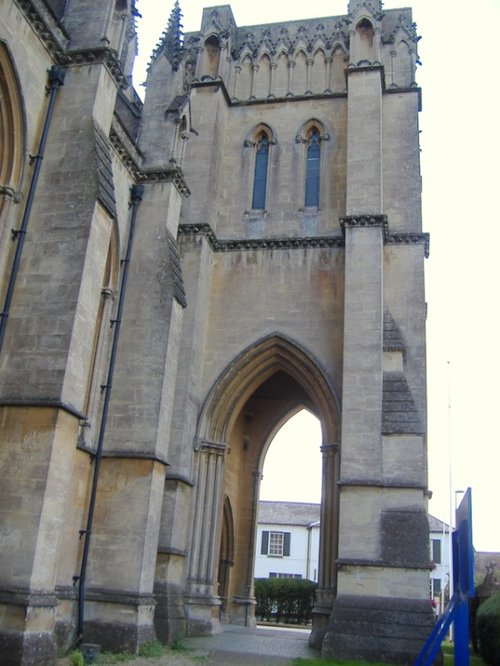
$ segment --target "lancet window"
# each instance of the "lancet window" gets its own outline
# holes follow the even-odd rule
[[[319,206],[320,169],[320,133],[315,126],[310,132],[307,141],[306,166],[305,193],[305,207]]]
[[[306,124],[302,134],[296,135],[296,142],[304,144],[304,151],[303,155],[304,165],[304,191],[304,206],[308,208],[320,207],[320,200],[321,165],[322,159],[322,142],[330,139],[329,135],[323,129],[321,124],[316,121],[311,121]]]
[[[264,209],[266,200],[267,180],[268,173],[270,140],[268,135],[263,129],[259,134],[255,143],[255,150],[256,148],[254,175],[252,203],[252,209]]]

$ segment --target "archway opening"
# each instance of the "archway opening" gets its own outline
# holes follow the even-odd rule
[[[321,425],[319,419],[307,409],[301,409],[284,423],[272,439],[265,456],[260,487],[260,499],[265,501],[321,503],[321,446],[322,440]]]
[[[265,453],[260,489],[254,569],[254,578],[286,578],[305,579],[316,583],[318,579],[319,562],[320,519],[322,484],[322,460],[321,453],[322,435],[320,420],[307,409],[300,409],[281,426],[272,439]]]
[[[255,624],[254,568],[255,554],[259,546],[256,542],[260,484],[266,453],[277,432],[289,421],[294,425],[293,417],[304,410],[310,415],[316,415],[321,422],[316,449],[321,458],[322,484],[316,474],[313,484],[321,494],[317,506],[321,515],[318,565],[301,575],[316,581],[321,598],[326,600],[319,610],[315,608],[313,620],[325,609],[326,622],[334,595],[336,577],[335,560],[338,529],[336,515],[338,505],[337,488],[338,465],[336,437],[338,428],[338,407],[334,391],[326,381],[317,362],[292,342],[274,334],[243,351],[215,384],[208,398],[199,423],[199,457],[197,475],[199,489],[196,499],[196,515],[210,517],[208,523],[199,519],[193,527],[193,554],[190,561],[189,586],[199,596],[201,591],[223,603],[222,621],[251,626]],[[223,513],[224,498],[228,498],[232,508],[234,557],[226,557],[227,522]],[[283,535],[281,546],[285,552],[288,538]]]

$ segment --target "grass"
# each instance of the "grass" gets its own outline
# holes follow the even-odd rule
[[[165,654],[165,648],[159,641],[155,640],[145,644],[141,645],[138,652],[139,656],[144,657],[148,657],[159,658]]]
[[[340,661],[337,659],[324,659],[320,657],[316,659],[303,659],[300,657],[292,661],[293,666],[302,666],[303,664],[309,666],[387,666],[387,664],[373,663],[368,664],[366,661]]]
[[[442,649],[444,657],[444,666],[454,666],[454,644],[448,641],[444,641],[442,645]],[[480,656],[474,653],[471,648],[470,653],[470,666],[486,666],[485,662],[481,658]]]
[[[360,661],[340,660],[317,658],[308,659],[299,658],[292,661],[293,666],[389,666],[391,665],[370,662],[369,664],[366,662]],[[454,666],[454,647],[452,643],[448,641],[445,641],[442,646],[444,658],[444,666]],[[470,666],[486,666],[485,662],[477,655],[471,651],[470,656]]]

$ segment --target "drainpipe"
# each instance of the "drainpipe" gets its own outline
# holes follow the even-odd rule
[[[131,189],[131,197],[129,206],[132,210],[126,256],[122,261],[123,269],[117,310],[116,319],[111,320],[111,325],[114,329],[109,365],[106,384],[101,386],[104,398],[97,446],[94,459],[94,467],[87,519],[86,528],[80,531],[80,537],[84,537],[83,551],[80,572],[79,576],[74,577],[74,583],[78,582],[78,608],[77,645],[81,643],[83,635],[86,573],[95,508],[100,467],[110,399],[123,310],[127,281],[138,207],[142,199],[144,187],[140,185],[134,185]]]
[[[48,72],[48,85],[46,89],[49,99],[47,110],[37,154],[30,157],[30,162],[35,163],[20,229],[12,229],[12,237],[17,243],[7,288],[3,309],[0,315],[0,352],[2,347],[15,285],[19,268],[23,247],[36,190],[47,138],[52,119],[55,101],[59,88],[64,85],[65,71],[62,67],[53,65]]]

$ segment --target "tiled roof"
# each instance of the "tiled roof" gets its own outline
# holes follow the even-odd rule
[[[320,522],[320,504],[316,503],[289,502],[283,501],[271,501],[259,500],[259,507],[258,524],[265,524],[290,525],[302,525],[307,526],[314,522]],[[436,517],[429,515],[429,528],[430,532],[438,532],[442,533],[444,527],[445,531],[448,532],[448,525]]]
[[[307,526],[314,522],[319,522],[320,518],[320,504],[312,503],[291,502],[279,501],[265,501],[261,500],[259,503],[259,508],[258,523],[263,524],[294,525],[300,525]]]
[[[429,520],[429,528],[430,532],[437,532],[442,533],[444,528],[444,530],[447,534],[449,530],[449,525],[439,519],[429,514],[428,518]]]

